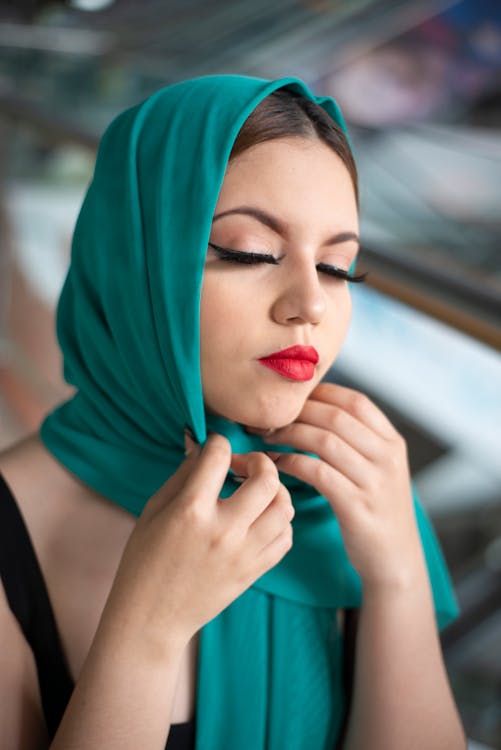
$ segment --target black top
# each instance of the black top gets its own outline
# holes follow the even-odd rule
[[[61,641],[45,582],[27,529],[14,497],[0,473],[0,573],[9,605],[19,624],[34,654],[43,709],[50,739],[54,737],[71,695],[74,686],[61,645]],[[172,724],[165,750],[195,750],[195,720],[188,722]]]

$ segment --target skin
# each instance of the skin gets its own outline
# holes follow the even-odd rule
[[[348,269],[357,251],[354,239],[325,244],[335,234],[357,231],[357,210],[349,175],[336,155],[326,146],[314,140],[286,139],[258,145],[230,163],[215,213],[211,241],[242,250],[265,251],[281,257],[280,265],[239,266],[224,262],[208,251],[201,301],[202,381],[208,409],[258,430],[276,430],[271,439],[316,453],[319,460],[294,454],[274,460],[263,452],[235,455],[225,437],[212,435],[202,449],[186,439],[187,457],[175,474],[150,498],[137,522],[77,481],[48,454],[36,436],[0,457],[0,469],[13,488],[43,561],[67,537],[73,550],[79,549],[81,568],[98,559],[105,576],[92,567],[88,593],[99,587],[103,603],[93,628],[89,627],[87,650],[74,692],[50,750],[160,748],[168,735],[182,658],[197,632],[285,555],[293,543],[293,506],[276,468],[311,482],[325,495],[339,519],[347,550],[363,581],[364,592],[357,643],[354,698],[344,750],[460,749],[466,747],[441,657],[427,575],[412,514],[409,473],[404,442],[378,408],[360,392],[319,382],[338,353],[349,323],[351,306],[347,282],[325,277],[316,267],[321,261]],[[0,598],[0,731],[6,750],[48,747],[42,733],[35,674],[27,665],[28,651],[7,605]],[[261,366],[257,358],[298,342],[315,346],[321,357],[312,381],[293,382]],[[246,215],[216,216],[244,204],[271,210],[287,227],[286,234],[274,232]],[[230,467],[245,478],[229,503],[218,503],[219,492]],[[60,578],[52,590],[79,587],[76,570],[72,579]],[[72,569],[64,556],[57,566],[58,575]],[[116,539],[102,529],[117,529]],[[62,536],[61,518],[68,519]]]
[[[283,426],[296,418],[314,387],[319,383],[338,353],[349,326],[351,314],[351,300],[347,282],[317,272],[317,263],[328,263],[348,270],[358,250],[356,238],[329,244],[331,238],[342,233],[358,234],[358,213],[351,178],[339,157],[330,149],[317,141],[292,138],[266,142],[246,151],[229,164],[216,207],[210,240],[222,247],[269,254],[281,259],[279,266],[270,264],[246,265],[224,262],[209,246],[203,282],[201,302],[201,368],[205,404],[211,411],[243,424],[267,428]],[[315,346],[320,356],[313,380],[306,382],[291,381],[264,367],[257,359],[294,344]],[[277,217],[284,226],[282,233],[274,231],[256,218],[240,213],[217,216],[243,206],[252,207]],[[242,399],[242,393],[253,395]]]

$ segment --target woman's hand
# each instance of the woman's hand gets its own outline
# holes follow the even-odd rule
[[[219,435],[211,435],[202,450],[193,443],[191,452],[175,474],[148,501],[127,543],[106,605],[104,620],[125,629],[126,633],[140,634],[147,648],[153,647],[153,653],[161,654],[163,645],[183,647],[200,628],[219,613],[284,556],[293,544],[291,522],[294,512],[289,493],[279,480],[277,470],[272,460],[262,453],[252,453],[232,456],[229,440]],[[231,497],[221,500],[219,494],[230,465],[236,473],[247,477]]]
[[[348,556],[361,577],[366,590],[414,580],[426,570],[415,519],[405,441],[375,404],[361,392],[334,384],[322,383],[312,393],[295,422],[272,433],[261,433],[266,441],[272,444],[283,444],[318,455],[319,459],[297,453],[283,454],[276,460],[277,468],[314,486],[329,502],[339,522]]]

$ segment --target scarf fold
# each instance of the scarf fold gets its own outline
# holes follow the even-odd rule
[[[274,449],[236,423],[205,415],[200,375],[199,344],[200,291],[211,222],[232,145],[245,120],[261,100],[276,89],[287,88],[318,103],[346,131],[342,116],[334,100],[315,96],[300,79],[286,78],[271,81],[243,76],[206,76],[169,86],[118,116],[106,130],[99,147],[94,175],[79,214],[73,238],[71,262],[57,308],[57,333],[64,360],[64,378],[77,389],[75,395],[48,415],[39,429],[44,445],[70,471],[96,491],[138,516],[146,503],[184,460],[183,427],[188,424],[202,444],[209,428],[227,436],[234,452]],[[281,474],[295,504],[294,545],[284,558],[201,630],[198,672],[196,750],[305,750],[333,750],[343,709],[340,646],[336,609],[361,605],[361,580],[347,559],[338,524],[328,502],[311,486]],[[413,487],[417,522],[426,558],[439,627],[445,626],[458,613],[447,570],[434,534]],[[228,499],[237,486],[229,473],[222,495]]]

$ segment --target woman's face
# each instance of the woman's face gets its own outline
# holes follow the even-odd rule
[[[307,398],[336,358],[348,328],[351,314],[349,283],[326,273],[318,264],[325,264],[348,270],[357,252],[358,215],[353,185],[349,174],[341,159],[328,147],[319,141],[295,137],[266,142],[251,148],[229,163],[214,214],[210,242],[225,249],[242,251],[253,256],[232,255],[208,247],[201,298],[201,371],[205,406],[211,412],[242,424],[263,428],[276,428],[289,423],[297,417]],[[320,356],[317,364],[260,360],[295,345],[314,347]]]

